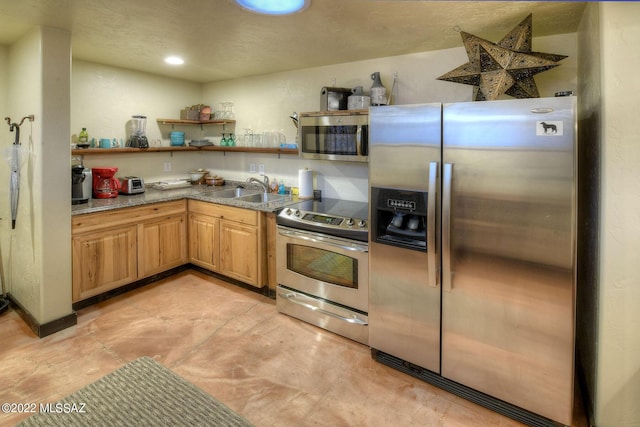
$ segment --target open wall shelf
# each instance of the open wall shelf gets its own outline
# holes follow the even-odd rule
[[[298,155],[298,149],[283,148],[275,147],[248,147],[236,146],[232,147],[220,146],[212,146],[194,147],[184,146],[154,147],[152,146],[148,148],[116,148],[104,149],[98,148],[76,149],[72,149],[72,155],[85,155],[108,154],[110,155],[152,152],[171,152],[194,151],[207,151],[230,152],[265,153],[270,154]]]

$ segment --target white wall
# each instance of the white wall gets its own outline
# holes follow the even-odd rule
[[[153,140],[162,136],[164,145],[169,145],[168,133],[172,128],[156,124],[156,118],[178,118],[180,108],[201,102],[220,110],[220,102],[234,102],[233,109],[237,122],[233,131],[241,137],[247,127],[255,131],[282,131],[289,142],[295,142],[296,130],[289,116],[294,112],[319,111],[320,91],[325,86],[352,87],[362,85],[368,91],[371,84],[370,74],[379,70],[384,85],[391,91],[394,71],[398,73],[398,83],[392,103],[450,102],[471,100],[473,87],[437,80],[435,78],[468,61],[462,42],[458,48],[335,65],[207,84],[202,86],[78,61],[73,62],[72,127],[74,135],[87,126],[90,136],[124,137],[124,124],[130,115],[140,113],[148,114],[148,137]],[[229,179],[244,180],[253,175],[249,173],[249,163],[264,164],[268,176],[284,180],[286,185],[297,185],[297,173],[299,168],[310,167],[316,171],[316,188],[321,189],[325,196],[367,201],[368,165],[341,162],[307,161],[294,156],[263,154],[229,153],[209,153],[151,153],[143,155],[85,156],[85,166],[119,166],[119,175],[139,175],[148,182],[179,177],[187,177],[188,171],[197,168],[206,168]],[[558,90],[577,90],[576,60],[577,45],[575,33],[533,39],[533,49],[538,51],[568,55],[561,65],[536,77],[541,96],[551,96]],[[188,132],[187,139],[207,137],[218,144],[221,130],[216,126],[204,129],[179,127]],[[163,172],[164,162],[171,162],[172,172]],[[87,108],[87,103],[96,108]]]
[[[4,119],[6,116],[6,96],[7,87],[6,85],[8,77],[8,47],[0,44],[0,115],[0,119]]]
[[[3,250],[3,256],[7,259],[8,269],[6,273],[9,291],[14,297],[36,317],[39,316],[40,302],[41,262],[40,251],[42,227],[35,198],[41,190],[35,176],[42,174],[35,163],[38,159],[34,153],[26,158],[23,164],[21,174],[19,203],[15,230],[11,230],[11,216],[8,196],[1,205],[3,211],[1,216],[7,220],[2,222],[3,234],[8,241],[7,250]],[[9,48],[9,66],[7,91],[8,107],[7,115],[15,122],[20,122],[21,118],[30,114],[36,115],[38,119],[32,123],[26,122],[20,129],[21,140],[26,148],[32,149],[31,137],[35,144],[40,144],[42,102],[41,97],[41,69],[42,63],[40,48],[41,35],[39,29],[34,29]],[[0,182],[7,192],[10,172],[7,162],[3,160]],[[10,133],[3,123],[3,139],[5,147],[9,147],[15,137],[15,132]]]
[[[156,118],[179,118],[179,110],[185,106],[200,103],[202,89],[200,84],[183,81],[159,76],[77,60],[73,60],[72,83],[71,127],[72,133],[69,143],[77,141],[77,134],[86,126],[90,138],[126,138],[127,124],[133,115],[148,115],[147,135],[150,140],[156,140],[162,137],[160,130],[155,122]],[[168,146],[168,138],[165,134],[166,142]]]
[[[640,376],[640,277],[637,264],[640,247],[640,129],[637,124],[640,83],[636,73],[640,65],[640,27],[638,23],[640,3],[599,3],[601,32],[602,78],[602,113],[601,122],[602,136],[601,221],[600,236],[601,246],[599,302],[600,306],[597,375],[596,426],[639,426]]]
[[[8,64],[9,50],[7,46],[0,45],[0,119],[4,120],[0,126],[0,153],[3,153],[10,143],[11,137],[8,132],[9,128],[3,118],[9,116],[7,105],[7,91],[8,73],[9,69]],[[0,166],[0,218],[3,218],[0,222],[0,230],[2,230],[2,234],[0,234],[0,251],[2,255],[1,263],[2,261],[5,274],[4,279],[8,280],[6,275],[8,271],[9,265],[4,254],[8,252],[8,243],[9,245],[8,233],[5,233],[8,215],[8,211],[6,207],[8,204],[9,196],[8,185],[6,185],[8,178],[8,169],[6,161],[2,160]]]

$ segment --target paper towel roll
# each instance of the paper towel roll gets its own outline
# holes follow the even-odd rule
[[[313,198],[313,170],[307,168],[303,169],[300,169],[298,173],[299,198],[304,199],[309,199]]]

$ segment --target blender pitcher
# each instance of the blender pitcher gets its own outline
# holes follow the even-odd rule
[[[140,148],[148,148],[149,146],[147,138],[145,134],[146,130],[146,116],[140,115],[134,115],[131,119],[132,132],[127,142],[127,147]]]

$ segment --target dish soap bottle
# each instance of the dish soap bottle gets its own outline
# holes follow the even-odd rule
[[[82,128],[82,129],[78,136],[78,140],[80,144],[88,144],[89,140],[88,135],[86,128]]]

